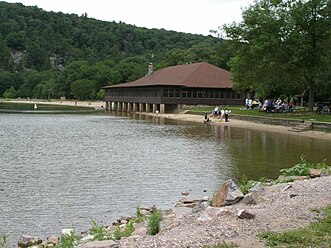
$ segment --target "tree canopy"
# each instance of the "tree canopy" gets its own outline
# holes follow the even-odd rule
[[[330,21],[331,5],[329,0],[259,0],[242,12],[243,21],[239,23],[233,23],[223,27],[227,37],[236,42],[235,49],[235,55],[231,58],[229,63],[236,88],[255,91],[262,97],[273,97],[281,95],[294,96],[308,92],[309,98],[309,107],[312,111],[315,95],[322,97],[331,97],[330,66],[331,25]]]
[[[37,7],[30,7],[17,3],[8,3],[0,1],[0,97],[7,89],[11,96],[16,92],[16,97],[57,97],[64,96],[71,99],[77,95],[73,90],[72,84],[84,84],[94,88],[89,95],[92,99],[102,86],[132,81],[147,74],[147,66],[153,56],[153,62],[156,69],[184,63],[206,61],[221,67],[227,64],[217,57],[218,50],[222,50],[223,40],[210,36],[195,35],[171,31],[143,28],[123,23],[107,22],[88,18],[87,15],[66,14],[45,11]]]

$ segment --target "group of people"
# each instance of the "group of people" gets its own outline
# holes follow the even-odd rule
[[[286,113],[287,112],[292,112],[295,107],[294,99],[290,99],[290,101],[282,101],[280,98],[271,100],[267,99],[262,103],[257,100],[254,100],[246,98],[245,101],[245,105],[247,110],[257,108],[268,113],[277,113],[282,112]]]
[[[218,118],[221,122],[224,117],[225,121],[225,122],[229,122],[229,117],[231,113],[231,110],[226,108],[224,109],[221,107],[217,107],[216,105],[216,107],[212,109],[211,114],[213,118]],[[204,123],[209,123],[211,122],[209,118],[207,112],[205,115]]]

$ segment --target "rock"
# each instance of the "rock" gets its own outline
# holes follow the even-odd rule
[[[202,200],[197,198],[190,198],[186,197],[188,198],[182,198],[176,205],[176,207],[187,207],[192,208],[196,206],[197,205],[202,202]]]
[[[150,211],[145,209],[140,209],[140,214],[143,216],[149,215],[150,213]]]
[[[205,210],[208,206],[209,208],[209,206],[208,202],[205,202],[205,201],[197,205],[193,208],[192,212],[197,213],[195,212],[199,212]]]
[[[147,228],[143,226],[138,227],[140,228],[135,228],[135,231],[130,235],[135,236],[143,236],[147,234]]]
[[[251,210],[245,209],[240,209],[238,212],[238,218],[243,219],[252,219],[256,216],[255,215]]]
[[[253,205],[257,204],[258,200],[258,196],[256,191],[252,191],[254,192],[251,192],[245,195],[242,201],[244,203],[248,205]]]
[[[212,206],[215,207],[220,207],[222,206],[234,204],[244,197],[243,193],[241,191],[237,185],[231,179],[227,181],[220,187],[220,188],[215,195],[213,199]]]
[[[309,176],[312,178],[319,177],[323,176],[323,169],[310,169],[309,172]]]
[[[260,192],[265,189],[264,188],[264,187],[261,182],[259,182],[255,184],[253,188],[249,189],[249,192]]]
[[[78,246],[78,248],[118,248],[119,246],[120,245],[116,242],[112,240],[105,240],[101,241],[95,241],[84,244]]]
[[[29,235],[22,235],[22,236],[18,242],[18,247],[25,248],[32,246],[37,245],[42,243],[42,240],[41,239],[37,237],[33,237]]]
[[[59,241],[59,237],[53,235],[49,237],[48,236],[47,243],[50,244],[57,245]]]
[[[204,222],[209,221],[216,218],[226,215],[230,215],[231,213],[231,211],[230,210],[225,208],[211,207],[207,207],[197,219],[199,221]]]
[[[201,199],[195,198],[182,198],[179,202],[183,203],[184,204],[188,204],[192,203],[201,202]]]
[[[186,196],[190,194],[190,192],[184,191],[186,192],[181,192],[182,195]]]

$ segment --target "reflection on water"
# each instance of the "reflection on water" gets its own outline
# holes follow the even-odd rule
[[[77,231],[88,229],[92,220],[103,221],[108,224],[121,215],[133,214],[136,205],[149,206],[154,204],[162,208],[171,208],[181,197],[180,192],[190,190],[192,196],[211,196],[220,184],[230,178],[239,179],[244,173],[249,178],[276,177],[280,169],[291,166],[298,161],[301,154],[306,154],[309,161],[319,162],[324,159],[331,160],[330,147],[331,141],[313,139],[223,126],[185,123],[137,114],[105,115],[32,115],[0,114],[0,224],[0,233],[8,233],[15,242],[22,233],[43,236],[58,234],[62,228],[75,227]]]

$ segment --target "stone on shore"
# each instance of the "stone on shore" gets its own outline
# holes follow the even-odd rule
[[[245,195],[242,201],[244,203],[248,205],[254,205],[258,203],[258,196],[256,191],[252,192],[251,192]]]
[[[40,238],[31,236],[29,235],[22,235],[22,236],[18,242],[18,247],[25,248],[37,245],[42,243],[42,240]]]
[[[327,174],[323,169],[310,169],[309,172],[309,176],[312,178],[324,176],[328,175]]]
[[[49,237],[48,236],[47,243],[50,244],[57,245],[59,241],[59,237],[53,235]]]
[[[255,215],[251,210],[245,209],[240,209],[238,212],[238,218],[243,219],[252,219],[256,216]]]
[[[230,179],[223,184],[217,192],[213,198],[212,207],[220,207],[234,204],[244,197],[244,196],[239,187]]]
[[[208,207],[201,213],[200,217],[197,218],[198,221],[205,222],[210,221],[214,219],[218,218],[225,215],[231,215],[231,210],[224,208],[212,207]]]

